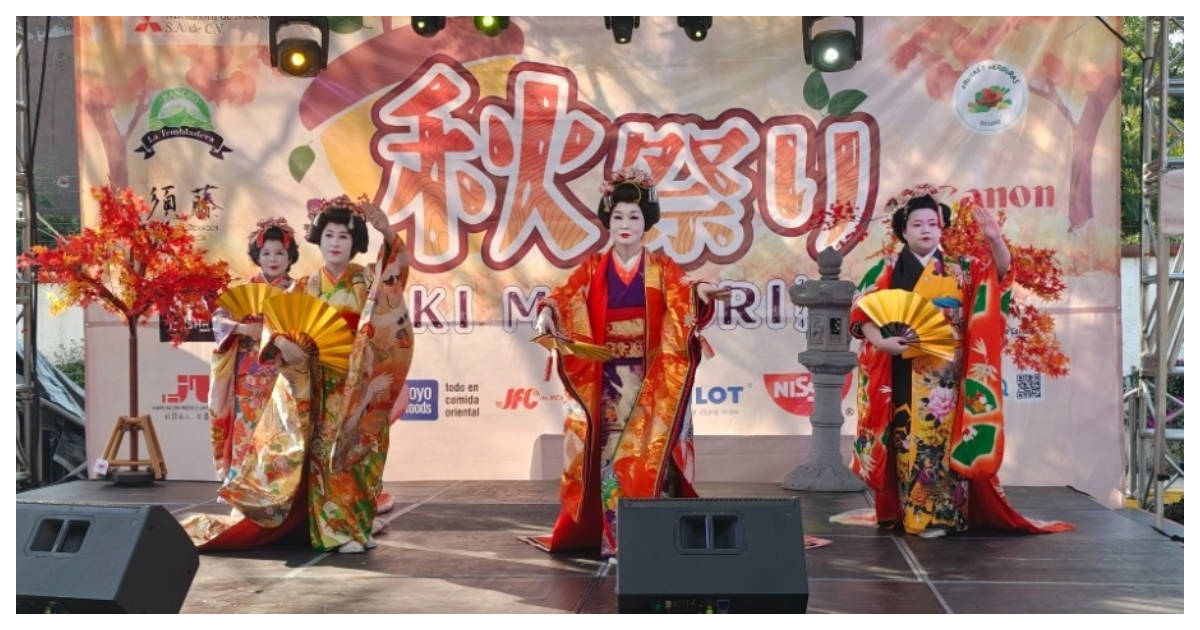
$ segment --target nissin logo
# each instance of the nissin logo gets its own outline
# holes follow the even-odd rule
[[[694,387],[693,404],[699,405],[712,404],[721,404],[726,403],[739,404],[741,395],[745,388],[744,386],[731,386],[727,387],[717,386],[707,388],[701,387]]]
[[[763,381],[769,395],[776,405],[791,414],[807,417],[812,415],[814,407],[814,391],[811,372],[795,373],[763,374]],[[853,372],[845,377],[841,390],[841,395],[843,399],[848,395],[853,381]]]
[[[405,411],[401,416],[401,420],[421,421],[438,420],[438,380],[406,380],[405,384],[408,395],[408,404]]]

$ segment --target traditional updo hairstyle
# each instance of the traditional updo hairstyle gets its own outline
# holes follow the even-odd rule
[[[361,214],[352,209],[349,203],[343,204],[336,200],[321,209],[309,227],[306,240],[311,243],[320,245],[321,236],[326,226],[330,223],[335,223],[348,226],[352,239],[352,245],[351,256],[367,251],[369,239],[366,223]]]
[[[612,209],[619,203],[628,202],[636,203],[641,210],[645,223],[646,232],[660,219],[660,208],[655,187],[647,172],[632,166],[619,172],[602,188],[603,195],[597,209],[597,213],[605,230],[610,229]]]
[[[294,238],[294,232],[282,218],[260,221],[258,229],[250,236],[247,253],[251,260],[257,265],[259,264],[259,256],[266,241],[277,241],[282,244],[288,255],[288,266],[286,271],[290,271],[291,267],[298,259],[299,254],[297,245]]]
[[[907,220],[912,212],[919,209],[932,209],[938,212],[940,220],[940,226],[943,230],[948,227],[951,219],[951,208],[947,205],[936,201],[932,195],[925,194],[911,198],[908,202],[901,206],[893,213],[891,221],[892,230],[898,239],[906,244],[903,234],[907,226]]]

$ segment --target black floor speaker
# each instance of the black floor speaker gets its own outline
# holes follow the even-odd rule
[[[619,613],[802,613],[807,610],[808,588],[799,497],[785,499],[674,498],[664,499],[619,499],[617,525],[618,546],[617,583]]]
[[[30,503],[18,502],[16,512],[16,568],[17,612],[75,612],[178,613],[199,565],[198,552],[175,518],[161,506],[109,506]]]

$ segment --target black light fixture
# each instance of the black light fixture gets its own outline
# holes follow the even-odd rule
[[[614,17],[604,16],[605,28],[611,30],[613,35],[614,41],[619,44],[625,44],[630,42],[633,34],[633,30],[640,26],[640,17],[636,16]]]
[[[269,21],[269,54],[272,66],[278,68],[286,74],[299,77],[310,77],[315,76],[326,67],[329,45],[329,18],[324,16],[301,17],[297,16],[270,16]],[[320,38],[319,42],[307,37],[290,37],[282,40],[278,40],[279,28],[290,24],[304,24],[317,30]]]
[[[474,22],[475,28],[489,37],[494,37],[509,26],[509,17],[505,16],[474,16]]]
[[[828,16],[804,16],[802,21],[804,61],[820,72],[837,72],[850,69],[862,58],[863,36],[863,16],[846,16],[854,21],[855,29],[854,33],[843,29],[826,30],[814,36],[812,30],[815,23]]]
[[[690,17],[677,17],[677,25],[682,28],[690,39],[694,41],[703,41],[712,25],[713,21],[711,16],[705,16],[701,17],[695,16]]]
[[[411,16],[411,24],[414,32],[424,37],[433,37],[445,27],[446,16]]]

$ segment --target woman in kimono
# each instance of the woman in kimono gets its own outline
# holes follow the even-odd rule
[[[665,255],[646,251],[642,243],[645,232],[659,220],[659,206],[653,182],[645,171],[630,169],[619,173],[606,185],[597,211],[601,222],[611,235],[612,247],[587,259],[559,286],[538,304],[538,331],[606,347],[613,357],[605,361],[591,361],[565,355],[559,356],[558,373],[568,394],[564,427],[566,455],[560,489],[561,511],[551,535],[530,539],[536,545],[551,552],[599,546],[605,556],[616,555],[616,510],[619,497],[697,496],[693,487],[694,453],[688,402],[703,340],[698,333],[713,317],[709,300],[720,292],[714,285],[689,281],[677,264]]]
[[[310,207],[307,240],[319,246],[325,265],[316,273],[297,281],[293,290],[309,294],[335,308],[356,334],[346,374],[319,364],[319,350],[310,339],[283,331],[263,330],[261,360],[278,363],[279,378],[253,436],[253,451],[238,477],[219,490],[220,496],[235,506],[246,517],[235,523],[209,518],[184,524],[203,550],[238,549],[273,541],[307,524],[308,539],[314,549],[357,553],[376,546],[371,534],[379,529],[375,516],[387,451],[389,421],[403,409],[402,391],[412,354],[412,329],[404,298],[409,253],[381,210],[363,198],[354,203],[345,195]],[[355,254],[367,251],[369,223],[385,237],[375,264],[368,268],[350,261]]]
[[[262,328],[261,317],[248,318],[244,321],[235,321],[225,308],[217,308],[213,313],[212,326],[217,344],[212,355],[209,404],[214,462],[218,479],[225,482],[235,478],[250,445],[250,437],[273,387],[277,373],[275,364],[259,362],[258,346]],[[259,272],[249,279],[249,283],[265,283],[287,291],[293,287],[294,280],[288,275],[292,266],[298,259],[298,248],[293,230],[283,217],[275,217],[258,222],[256,231],[249,236],[248,256],[259,268]]]
[[[973,207],[974,218],[991,247],[991,260],[951,256],[940,249],[941,234],[951,221],[950,207],[935,201],[933,186],[922,185],[889,202],[893,232],[905,244],[898,256],[887,257],[871,267],[859,285],[858,297],[883,289],[906,289],[929,299],[947,317],[958,340],[953,361],[922,354],[910,359],[901,356],[912,339],[901,336],[886,337],[857,305],[851,311],[850,334],[866,341],[859,351],[858,427],[853,468],[875,492],[875,516],[880,527],[901,527],[905,532],[932,538],[981,526],[1030,533],[1044,533],[1074,529],[1069,523],[1035,521],[1024,518],[1009,505],[996,477],[1004,448],[1001,374],[1001,357],[1012,278],[1010,253],[995,219],[980,206]]]

